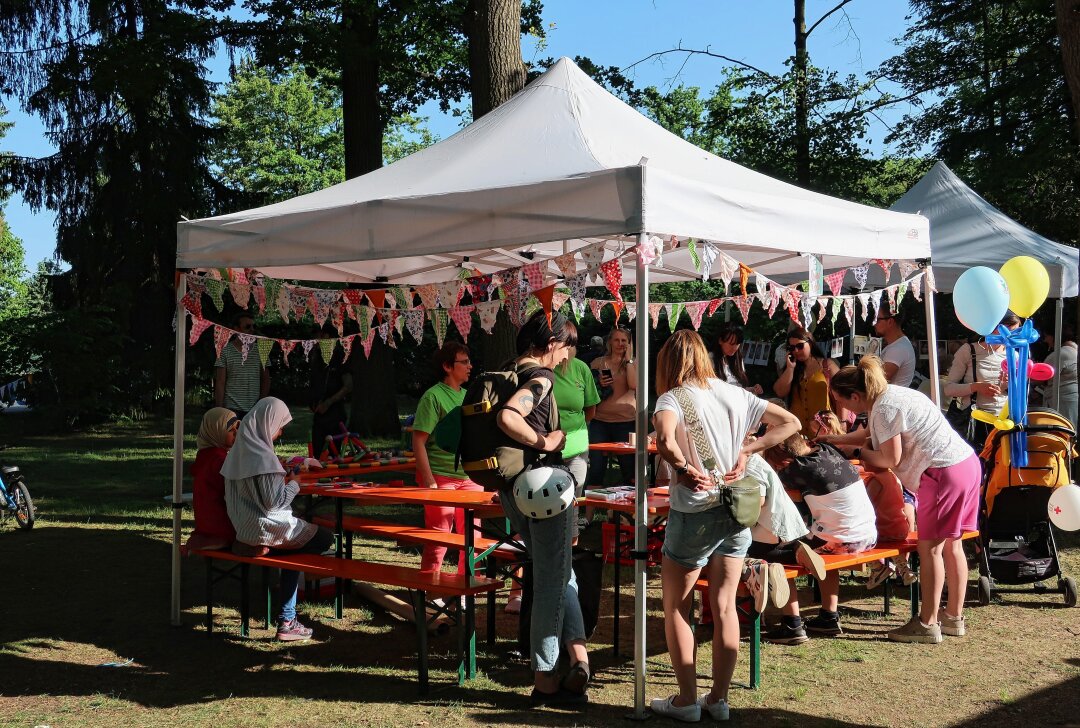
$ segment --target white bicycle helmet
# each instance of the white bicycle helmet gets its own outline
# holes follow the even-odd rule
[[[572,477],[566,470],[548,467],[539,467],[522,472],[514,481],[513,494],[517,505],[524,515],[534,519],[546,519],[559,514],[573,504],[575,497],[575,489]]]

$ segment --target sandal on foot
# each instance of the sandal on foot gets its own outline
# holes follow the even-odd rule
[[[561,683],[561,688],[569,692],[583,695],[591,678],[589,663],[579,661],[572,666],[564,677]]]

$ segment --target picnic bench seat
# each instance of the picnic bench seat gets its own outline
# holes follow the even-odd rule
[[[262,567],[264,590],[267,586],[267,571],[272,568],[304,572],[308,576],[335,578],[335,580],[352,580],[407,589],[411,592],[417,633],[419,693],[426,694],[429,686],[428,678],[427,609],[429,602],[428,596],[473,598],[478,595],[493,592],[502,585],[500,579],[435,572],[423,572],[418,568],[348,559],[315,554],[292,554],[255,557],[241,556],[228,551],[206,550],[191,550],[190,555],[205,557],[207,565],[207,600],[206,623],[208,635],[213,633],[213,585],[224,578],[237,578],[241,583],[241,636],[247,636],[250,611],[248,588],[250,566]],[[459,682],[463,682],[466,672],[465,645],[473,642],[475,629],[470,610],[465,610],[466,619],[458,623]],[[269,628],[270,602],[267,588],[266,628]],[[214,561],[230,562],[232,566],[224,569],[215,566]],[[233,572],[238,566],[241,572],[238,578]]]
[[[344,516],[342,520],[342,529],[347,533],[357,533],[384,538],[410,544],[443,546],[460,550],[465,549],[465,535],[414,526],[391,523],[355,516]],[[491,555],[500,560],[511,562],[519,562],[528,558],[523,550],[509,544],[498,542],[492,539],[478,537],[474,539],[474,547],[482,553],[494,548]],[[311,521],[332,530],[336,528],[336,520],[330,516],[314,516]]]

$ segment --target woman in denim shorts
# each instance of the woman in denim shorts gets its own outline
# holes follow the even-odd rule
[[[739,633],[734,599],[743,568],[743,559],[751,541],[750,531],[735,521],[726,506],[719,506],[720,487],[743,476],[747,458],[799,431],[801,426],[797,418],[781,408],[717,378],[702,338],[691,330],[681,330],[672,335],[659,352],[657,362],[657,401],[654,420],[658,450],[669,474],[671,509],[664,542],[661,574],[667,644],[680,692],[667,698],[654,699],[650,705],[655,713],[690,722],[699,720],[703,709],[715,720],[728,719],[727,694],[737,658]],[[695,642],[689,622],[690,594],[704,568],[709,581],[708,599],[714,616],[712,691],[698,698],[694,657]],[[699,456],[676,393],[690,401],[717,462],[707,469]],[[757,430],[762,421],[771,426],[763,438],[746,443],[747,435]]]

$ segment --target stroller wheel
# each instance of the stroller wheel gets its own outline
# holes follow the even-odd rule
[[[986,606],[990,604],[991,598],[991,586],[989,576],[980,576],[978,582],[978,601],[981,606]]]
[[[1070,577],[1064,577],[1061,581],[1061,589],[1064,595],[1065,607],[1075,607],[1077,604],[1077,589],[1075,580]]]

